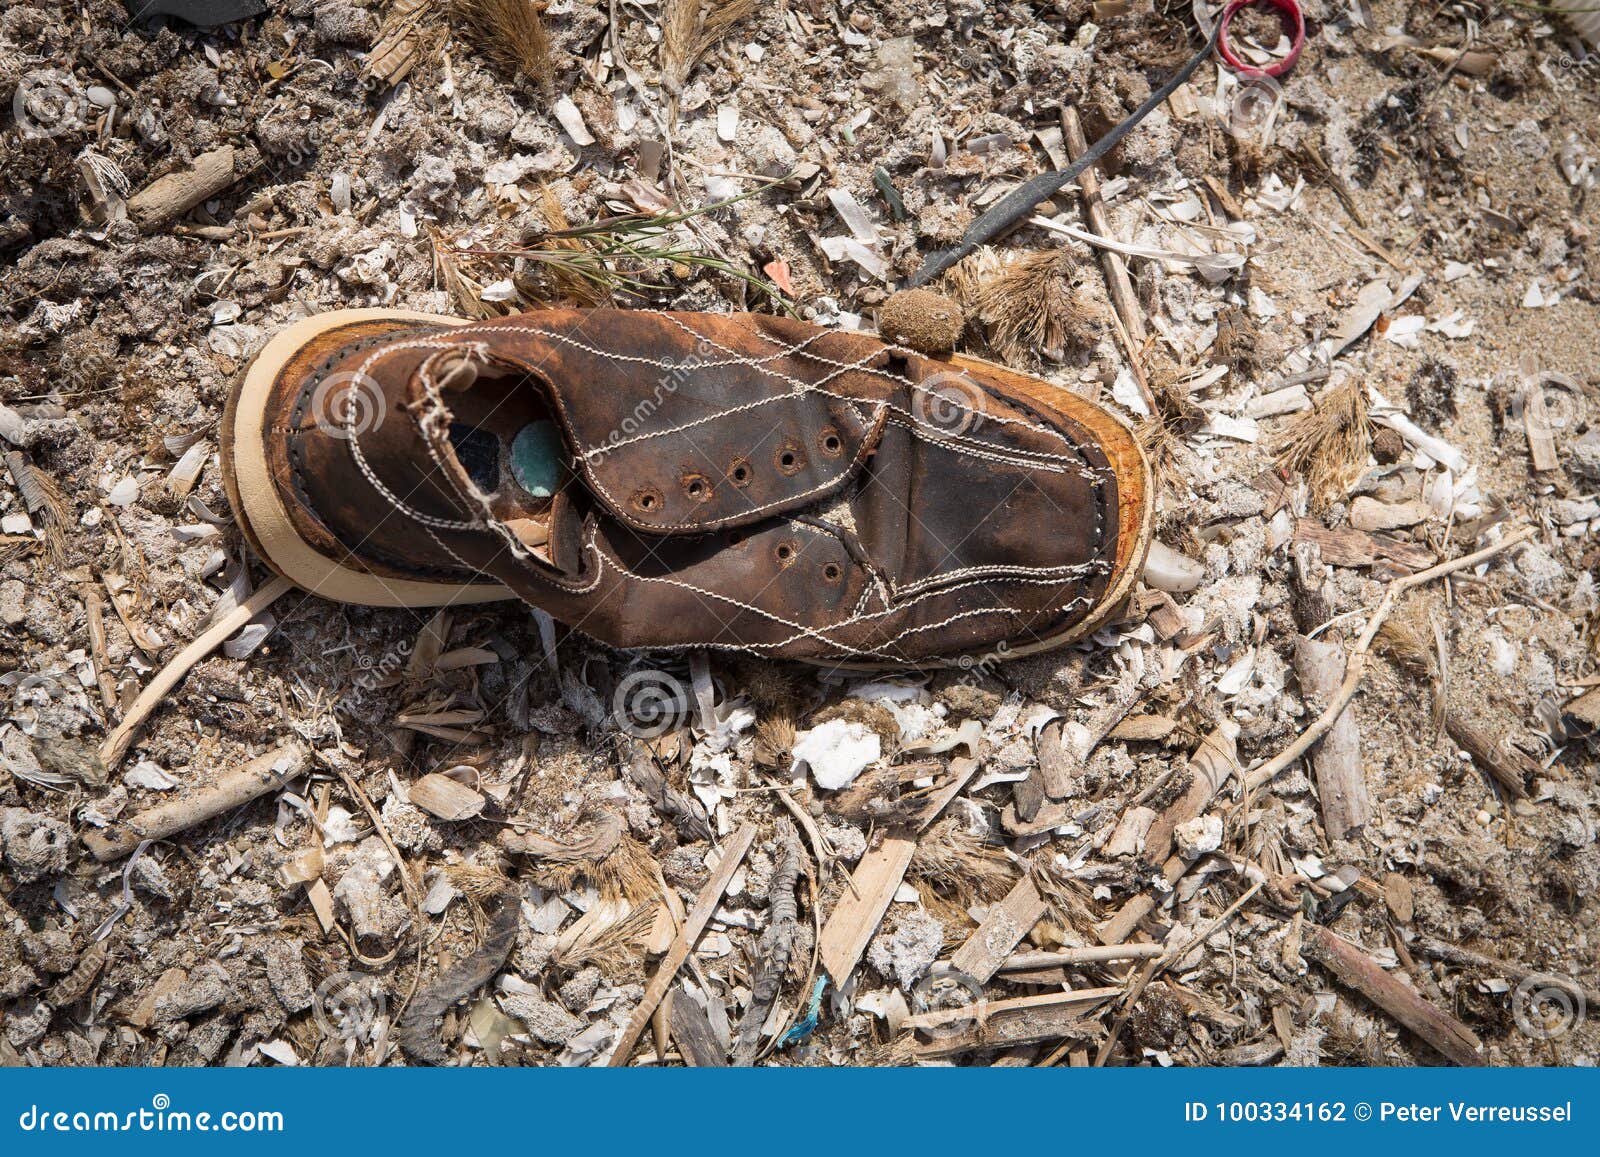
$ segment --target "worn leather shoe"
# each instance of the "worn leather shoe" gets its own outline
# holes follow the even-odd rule
[[[315,315],[275,336],[240,377],[222,424],[228,495],[249,542],[270,567],[312,593],[371,606],[428,606],[519,597],[583,633],[620,648],[729,648],[777,658],[853,667],[924,665],[1028,654],[1075,640],[1105,621],[1129,593],[1149,545],[1153,485],[1138,440],[1116,415],[1064,389],[972,358],[924,356],[877,338],[764,315],[551,309],[478,323],[386,309]]]

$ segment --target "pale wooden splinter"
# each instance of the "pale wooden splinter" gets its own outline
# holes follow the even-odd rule
[[[678,971],[686,961],[711,918],[754,840],[756,829],[753,825],[746,825],[737,831],[724,848],[717,870],[698,895],[695,903],[622,1032],[608,1062],[610,1068],[626,1065],[634,1047],[656,1008],[671,987]]]

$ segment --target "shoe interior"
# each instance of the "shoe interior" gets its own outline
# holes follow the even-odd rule
[[[449,441],[459,465],[482,495],[487,496],[491,514],[510,528],[527,548],[547,563],[553,507],[570,477],[565,444],[545,396],[522,378],[487,376],[480,376],[469,388],[450,394]]]

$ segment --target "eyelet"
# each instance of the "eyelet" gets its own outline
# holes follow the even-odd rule
[[[714,489],[710,480],[705,475],[697,474],[685,474],[682,479],[682,484],[686,495],[693,501],[697,503],[704,503],[710,501],[714,495]]]
[[[743,457],[738,457],[731,462],[726,475],[733,486],[741,489],[749,485],[753,477],[753,469],[748,459]]]
[[[786,476],[793,476],[802,470],[806,464],[804,452],[798,443],[790,441],[780,446],[774,457],[774,463],[779,472]]]
[[[844,444],[837,430],[831,427],[826,427],[818,434],[818,442],[819,448],[824,455],[830,457],[837,457],[844,451]]]
[[[822,569],[823,578],[830,583],[838,582],[843,576],[843,568],[836,562],[828,562]]]
[[[636,509],[645,513],[654,513],[660,510],[664,504],[664,499],[660,492],[652,488],[644,488],[635,492],[631,499],[631,503]]]
[[[787,567],[793,564],[799,553],[798,544],[793,541],[785,541],[778,544],[774,550],[774,555],[780,567]]]

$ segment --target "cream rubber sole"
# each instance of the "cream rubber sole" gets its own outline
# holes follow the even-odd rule
[[[296,531],[270,474],[264,448],[265,405],[276,377],[297,352],[325,332],[363,322],[390,321],[436,325],[470,324],[464,320],[404,310],[357,309],[336,311],[301,320],[274,336],[253,360],[231,396],[222,421],[223,464],[228,492],[249,541],[271,569],[310,593],[339,602],[382,607],[424,607],[491,602],[517,598],[513,591],[497,583],[452,584],[392,578],[350,568],[312,548]]]

